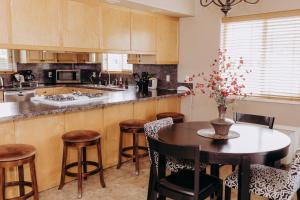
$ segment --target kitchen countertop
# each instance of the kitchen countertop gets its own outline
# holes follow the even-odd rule
[[[0,103],[0,122],[23,119],[39,116],[70,112],[72,112],[90,109],[99,108],[115,105],[147,100],[165,98],[175,96],[182,96],[184,92],[175,90],[159,90],[150,91],[146,94],[136,92],[136,87],[130,86],[128,90],[122,91],[113,91],[104,93],[104,96],[108,96],[101,101],[82,105],[76,105],[63,107],[51,106],[43,104],[34,103],[30,101],[16,102],[12,102]]]

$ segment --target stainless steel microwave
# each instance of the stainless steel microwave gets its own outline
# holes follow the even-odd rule
[[[81,82],[80,75],[80,70],[56,70],[56,83],[79,83]]]

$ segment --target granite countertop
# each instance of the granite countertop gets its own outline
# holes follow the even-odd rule
[[[146,100],[163,98],[175,96],[180,96],[184,93],[182,91],[172,90],[160,90],[160,89],[152,91],[150,89],[147,94],[137,93],[135,87],[129,87],[129,89],[122,91],[114,91],[103,93],[108,97],[101,101],[82,105],[76,105],[63,107],[51,106],[44,104],[34,103],[30,101],[16,102],[12,102],[0,103],[0,122],[29,118],[39,116],[70,112],[72,112],[96,108],[101,108],[109,106],[128,103]]]

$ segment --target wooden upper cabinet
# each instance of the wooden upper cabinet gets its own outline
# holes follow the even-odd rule
[[[28,45],[33,46],[44,47],[48,47],[53,49],[60,46],[61,6],[62,8],[61,0],[11,0],[11,17],[12,39],[12,44],[16,46]]]
[[[103,4],[102,9],[102,17],[103,35],[102,33],[103,39],[102,38],[103,44],[102,48],[105,50],[114,50],[129,51],[130,49],[130,36],[131,16],[130,11],[129,9],[110,5]]]
[[[157,64],[176,64],[179,62],[178,53],[179,43],[178,45],[179,35],[179,19],[174,17],[160,16],[158,16],[157,19],[157,44],[156,42],[157,48]]]
[[[156,20],[155,16],[151,14],[138,11],[132,11],[131,14],[131,49],[133,52],[144,53],[155,53],[156,51]]]
[[[44,63],[42,62],[49,63],[56,63],[57,61],[57,53],[49,51],[30,50],[21,50],[19,56],[20,54],[20,57],[19,62],[22,63]]]
[[[64,48],[71,48],[76,51],[76,49],[86,49],[87,51],[100,48],[100,8],[99,4],[95,1],[89,0],[64,0],[63,13],[63,44]]]
[[[0,46],[3,45],[5,45],[9,43],[9,27],[10,21],[9,4],[9,0],[1,0],[0,3],[0,28],[1,32],[0,37]]]
[[[57,62],[60,63],[76,63],[77,61],[77,55],[73,53],[58,53],[57,56]]]

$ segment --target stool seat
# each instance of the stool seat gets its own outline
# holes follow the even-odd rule
[[[120,127],[126,129],[126,128],[129,129],[143,129],[145,124],[149,122],[150,121],[145,120],[135,119],[129,119],[131,120],[126,120],[119,123]]]
[[[95,131],[87,130],[75,130],[77,131],[72,131],[65,133],[62,137],[63,141],[73,143],[81,143],[94,141],[100,139],[101,137],[99,133]]]
[[[157,116],[156,116],[158,120],[161,119],[171,117],[173,119],[174,123],[183,122],[184,118],[184,114],[179,113],[175,112],[166,112],[162,113],[157,114]]]
[[[36,151],[35,147],[25,144],[6,144],[0,146],[0,162],[8,162],[26,159],[27,158],[29,158],[35,155]]]

